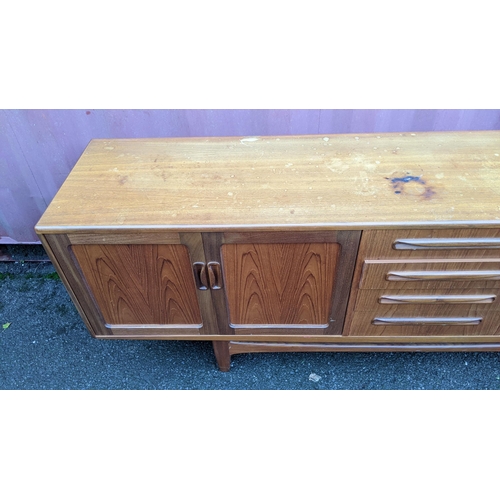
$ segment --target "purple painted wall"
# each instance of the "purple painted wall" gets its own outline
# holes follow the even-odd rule
[[[275,135],[339,133],[436,131],[441,130],[487,130],[500,129],[500,110],[0,110],[0,243],[38,243],[33,227],[90,140],[97,138]]]

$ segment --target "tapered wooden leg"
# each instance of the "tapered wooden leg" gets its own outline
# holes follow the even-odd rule
[[[213,347],[218,366],[220,371],[226,372],[230,370],[230,358],[231,358],[229,349],[230,341],[213,341]]]

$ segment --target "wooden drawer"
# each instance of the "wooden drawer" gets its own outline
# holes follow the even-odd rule
[[[382,315],[408,315],[425,316],[430,315],[443,316],[459,316],[463,314],[470,316],[489,311],[500,311],[500,302],[496,290],[491,291],[474,288],[456,291],[444,290],[439,289],[428,292],[424,290],[404,290],[400,291],[374,290],[367,289],[359,291],[355,306],[355,311],[372,311]]]
[[[401,259],[424,258],[491,258],[500,257],[500,229],[462,229],[438,230],[428,229],[426,230],[376,230],[364,231],[361,244],[363,254],[369,259]]]
[[[413,336],[445,336],[449,337],[464,336],[500,336],[500,312],[471,315],[465,309],[461,314],[452,316],[431,316],[427,315],[423,316],[410,315],[406,316],[395,311],[383,314],[378,314],[373,311],[358,311],[354,313],[348,336],[392,336],[396,337]]]
[[[491,289],[500,289],[500,259],[448,259],[444,260],[432,259],[426,260],[388,261],[366,260],[363,265],[359,288],[363,289],[420,290],[432,290],[436,289],[449,290],[460,290],[472,288]]]

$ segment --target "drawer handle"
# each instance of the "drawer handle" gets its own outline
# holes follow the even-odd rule
[[[193,268],[196,285],[199,290],[207,290],[208,288],[207,276],[206,271],[206,267],[205,263],[201,262],[196,262],[193,264]]]
[[[386,274],[386,281],[414,281],[437,280],[463,280],[467,281],[478,280],[493,280],[500,279],[500,271],[477,271],[391,271]]]
[[[213,262],[208,262],[207,266],[210,286],[210,289],[217,290],[222,288],[222,280],[221,267],[220,263],[211,261]]]
[[[496,299],[496,295],[384,295],[379,298],[378,302],[382,304],[409,304],[444,303],[491,303]]]
[[[393,248],[397,250],[440,250],[463,249],[500,249],[500,238],[423,238],[421,239],[398,239],[393,244]]]
[[[411,317],[407,318],[403,317],[386,318],[382,317],[375,317],[372,322],[373,325],[396,326],[405,326],[428,325],[477,325],[481,323],[482,319],[481,317],[465,318],[461,317],[438,317],[434,318],[422,317]]]

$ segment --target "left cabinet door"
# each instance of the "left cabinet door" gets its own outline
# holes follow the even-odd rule
[[[99,237],[85,237],[81,235],[46,235],[47,243],[60,267],[68,288],[84,319],[91,323],[91,331],[96,337],[135,338],[179,338],[206,333],[215,333],[216,326],[210,298],[210,292],[204,285],[204,261],[203,247],[200,234],[176,235],[145,237],[140,241],[127,242],[127,238]]]

